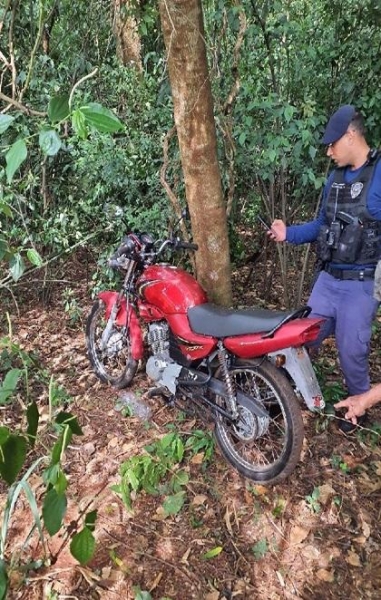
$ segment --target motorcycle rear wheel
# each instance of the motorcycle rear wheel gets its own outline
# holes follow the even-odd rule
[[[126,328],[114,324],[102,349],[102,335],[107,325],[106,310],[106,305],[102,300],[98,299],[94,304],[87,320],[86,329],[86,340],[89,359],[93,369],[97,376],[102,382],[107,383],[119,389],[126,388],[134,378],[139,362],[131,358],[130,341]]]
[[[304,427],[300,408],[297,397],[286,377],[272,364],[265,360],[259,365],[247,363],[230,367],[229,372],[236,390],[246,395],[238,403],[239,420],[233,424],[219,414],[216,415],[215,437],[219,447],[224,457],[239,473],[255,482],[267,485],[276,483],[287,477],[295,468],[300,458],[304,436]],[[251,401],[250,396],[260,402],[269,413],[269,417],[259,417],[255,414],[254,405]],[[217,403],[226,408],[226,400],[218,396]]]

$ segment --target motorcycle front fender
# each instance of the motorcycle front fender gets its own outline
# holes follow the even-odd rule
[[[325,406],[325,402],[323,398],[322,392],[319,384],[308,353],[304,345],[296,348],[292,347],[286,348],[276,352],[268,353],[268,357],[277,367],[280,357],[282,366],[287,372],[295,385],[297,393],[301,395],[309,410],[314,411],[322,410]]]
[[[106,318],[108,319],[112,318],[115,321],[112,323],[120,327],[125,327],[129,335],[131,348],[131,357],[135,360],[141,360],[144,355],[143,336],[138,317],[134,309],[130,304],[127,308],[126,298],[119,299],[119,305],[114,316],[113,309],[116,305],[119,295],[117,292],[111,291],[105,291],[98,294],[98,298],[104,302],[106,306]]]

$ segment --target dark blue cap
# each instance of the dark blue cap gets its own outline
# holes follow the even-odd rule
[[[340,139],[346,132],[350,123],[356,112],[355,106],[350,105],[344,105],[339,108],[331,117],[327,125],[321,142],[328,145],[333,143]]]

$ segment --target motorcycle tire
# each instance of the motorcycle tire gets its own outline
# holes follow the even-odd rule
[[[224,457],[237,471],[250,480],[265,485],[277,483],[288,476],[295,468],[300,458],[304,436],[304,427],[299,402],[289,382],[282,372],[265,359],[260,365],[247,363],[234,365],[228,370],[236,391],[240,390],[245,395],[237,402],[239,417],[237,422],[232,423],[220,414],[216,414],[215,434],[217,443]],[[261,403],[268,412],[268,417],[258,417],[255,413],[251,396]],[[226,400],[218,396],[217,403],[227,409]]]
[[[107,323],[106,312],[106,305],[102,300],[98,299],[94,304],[87,320],[86,329],[86,339],[88,356],[93,369],[97,376],[102,382],[107,383],[118,389],[128,387],[134,378],[138,365],[138,361],[132,359],[130,349],[130,340],[126,329],[115,324],[111,330],[105,348],[101,348],[102,335],[105,329]]]

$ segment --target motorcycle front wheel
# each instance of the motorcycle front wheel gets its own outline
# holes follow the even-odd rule
[[[96,374],[101,381],[109,384],[119,389],[127,387],[131,382],[135,375],[139,362],[131,358],[130,341],[126,327],[122,327],[114,324],[108,332],[106,338],[104,333],[107,325],[106,310],[106,305],[102,300],[98,299],[94,304],[87,320],[86,329],[86,340],[89,359],[93,369]]]
[[[235,390],[244,394],[237,403],[238,418],[234,423],[217,413],[216,417],[215,434],[218,445],[224,457],[239,473],[255,482],[263,484],[275,484],[288,476],[294,469],[300,458],[304,436],[304,427],[298,400],[287,378],[272,364],[265,360],[259,365],[238,364],[228,369]],[[257,416],[254,409],[254,403],[250,398],[254,398],[268,411],[268,416],[262,417]],[[217,397],[217,404],[228,410],[225,398]]]

